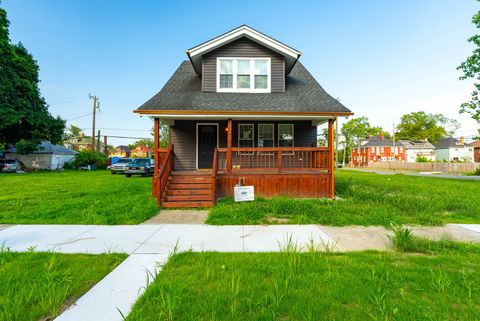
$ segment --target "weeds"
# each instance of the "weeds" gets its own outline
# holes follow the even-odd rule
[[[412,241],[413,239],[413,235],[410,229],[402,227],[403,226],[392,226],[391,229],[394,233],[391,235],[387,235],[390,240],[392,243],[393,248],[399,251],[403,252],[408,250],[411,246]]]

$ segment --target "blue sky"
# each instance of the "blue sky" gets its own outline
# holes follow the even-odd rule
[[[473,0],[425,0],[383,1],[379,0],[281,1],[136,1],[3,0],[2,5],[7,11],[10,22],[11,39],[15,42],[21,41],[35,57],[40,66],[41,89],[53,115],[59,115],[91,133],[91,103],[88,98],[89,92],[100,97],[101,109],[97,122],[102,134],[145,137],[149,137],[152,121],[145,117],[141,118],[132,111],[160,90],[182,60],[187,59],[185,50],[242,24],[249,25],[303,52],[301,61],[332,96],[337,97],[358,116],[367,116],[373,125],[379,125],[390,131],[402,114],[420,110],[455,118],[461,122],[462,128],[457,132],[458,136],[475,134],[478,125],[466,115],[458,115],[459,105],[469,97],[473,84],[469,81],[459,81],[456,66],[471,53],[472,47],[466,39],[477,31],[471,23],[471,17],[480,7],[479,3]],[[115,144],[132,142],[129,140],[116,139],[109,142]]]

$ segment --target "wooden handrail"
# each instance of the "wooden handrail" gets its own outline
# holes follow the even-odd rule
[[[212,171],[212,177],[211,175],[212,183],[212,203],[215,204],[216,202],[216,189],[217,185],[216,181],[218,170],[218,152],[217,148],[215,148],[214,153]]]
[[[158,194],[156,195],[158,204],[161,205],[161,199],[162,197],[170,175],[173,168],[173,159],[174,161],[173,152],[174,147],[173,144],[167,149],[167,154],[163,163],[159,170],[158,176],[154,178],[158,180]]]
[[[330,152],[327,147],[233,147],[231,148],[217,148],[218,168],[227,172],[235,171],[235,172],[253,169],[275,169],[279,172],[286,170],[329,170],[329,156]],[[229,170],[229,165],[232,166],[230,171]]]

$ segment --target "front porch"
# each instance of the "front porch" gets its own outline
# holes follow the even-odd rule
[[[267,197],[284,196],[300,198],[333,198],[335,194],[334,187],[333,128],[336,117],[328,120],[328,147],[304,147],[232,147],[233,119],[227,119],[224,130],[226,138],[223,147],[219,144],[219,125],[212,124],[217,127],[217,132],[207,132],[205,138],[199,137],[197,123],[195,142],[195,168],[185,168],[183,155],[186,153],[185,148],[180,148],[173,144],[165,149],[160,149],[158,145],[159,125],[159,118],[155,118],[154,132],[155,138],[154,154],[155,160],[155,167],[152,184],[152,196],[156,198],[158,204],[164,207],[209,207],[214,205],[217,199],[233,195],[234,186],[238,184],[255,186],[255,196]],[[237,140],[237,146],[241,144]],[[272,145],[276,143],[273,139]]]

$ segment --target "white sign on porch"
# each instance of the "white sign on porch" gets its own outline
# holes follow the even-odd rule
[[[234,189],[234,196],[235,202],[249,201],[253,201],[254,199],[254,186],[235,186]]]

